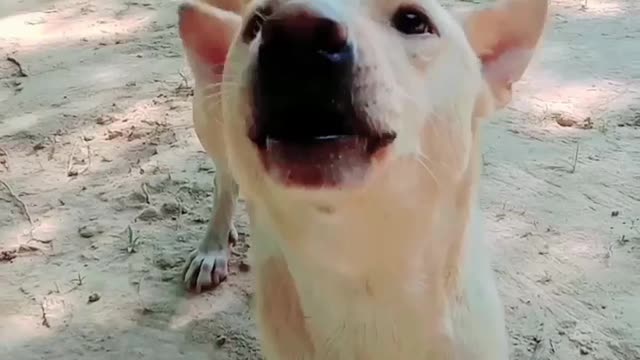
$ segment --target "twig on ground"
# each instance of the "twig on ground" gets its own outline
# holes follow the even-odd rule
[[[17,250],[2,250],[4,251],[0,251],[0,263],[5,262],[10,262],[16,258],[17,256]]]
[[[45,257],[47,256],[45,252],[39,247],[33,245],[29,245],[28,243],[26,244],[20,244],[18,248],[18,252],[21,253],[35,252],[39,252],[43,254]]]
[[[34,226],[34,222],[30,212],[27,206],[21,198],[16,194],[11,186],[5,181],[1,179],[0,180],[0,184],[2,184],[8,191],[10,195],[18,204],[20,206],[23,213],[29,222],[31,227],[30,232],[32,235],[33,233]]]
[[[630,239],[625,236],[627,235],[622,235],[620,239],[617,240],[617,241],[620,246],[624,246],[628,244],[630,241]]]
[[[46,240],[41,239],[33,238],[28,241],[29,242],[37,242],[43,244],[50,245],[52,244],[54,240],[52,239],[44,239]]]
[[[18,290],[24,295],[28,297],[31,297],[31,294],[23,287],[19,287]]]
[[[57,142],[57,138],[54,134],[53,138],[52,143],[48,156],[48,160],[51,161],[53,158],[55,154]]]
[[[84,279],[86,278],[79,273],[77,274],[77,278],[73,279],[70,282],[75,285],[64,294],[68,294],[72,292],[81,287],[84,283]]]
[[[83,167],[79,172],[78,170],[78,174],[83,174],[88,171],[91,166],[92,162],[91,148],[90,145],[87,144],[87,163],[85,167]]]
[[[41,316],[42,322],[41,324],[46,327],[49,328],[51,327],[47,317],[47,314],[46,309],[44,303],[45,300],[44,300],[40,303],[41,311]]]
[[[71,177],[83,174],[88,171],[90,167],[92,162],[91,147],[87,144],[85,140],[81,138],[79,142],[86,145],[87,153],[86,165],[80,170],[73,169],[74,156],[80,146],[76,143],[69,156],[67,163],[67,176]]]
[[[148,191],[148,186],[146,182],[143,182],[140,186],[142,192],[144,196],[146,204],[151,204],[150,199],[150,195]]]
[[[1,147],[0,148],[0,156],[3,156],[4,158],[5,159],[0,158],[0,164],[2,164],[4,168],[8,171],[10,170],[9,159],[9,155],[8,151]]]
[[[71,280],[71,282],[76,284],[79,287],[83,285],[85,277],[78,273],[76,278]]]
[[[178,213],[176,219],[176,231],[179,231],[181,227],[182,220],[183,206],[182,202],[177,194],[174,195],[176,201],[178,205]]]
[[[614,242],[611,242],[607,249],[607,253],[604,256],[608,266],[610,260],[613,256],[613,248],[615,244],[615,240]]]
[[[72,170],[73,166],[73,158],[78,147],[78,144],[75,144],[70,154],[69,155],[67,162],[67,172],[66,172],[68,176],[73,176]]]
[[[575,173],[578,161],[580,148],[580,143],[578,142],[576,146],[576,148],[572,165],[572,169],[571,169],[570,173]]]
[[[26,77],[28,76],[24,70],[21,64],[18,60],[13,57],[9,56],[7,56],[6,60],[14,64],[18,69],[18,75],[21,77]]]
[[[176,89],[177,90],[190,88],[188,78],[184,75],[182,71],[177,72],[182,79],[182,81],[180,84]]]
[[[136,288],[136,292],[142,304],[142,302],[143,302],[141,298],[140,291],[141,293],[141,284],[143,280],[144,277],[139,277],[141,278],[137,281]]]

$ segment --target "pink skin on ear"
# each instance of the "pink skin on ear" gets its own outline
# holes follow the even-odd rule
[[[497,106],[502,107],[506,105],[511,99],[512,84],[517,81],[520,80],[530,61],[533,54],[533,50],[516,46],[518,45],[509,44],[495,53],[485,57],[480,57],[483,64],[483,73],[486,80],[492,87]]]
[[[482,62],[485,79],[493,91],[497,107],[503,107],[511,100],[511,85],[520,79],[528,66],[543,30],[546,19],[548,0],[506,0],[495,8],[473,12],[466,21],[465,30],[470,43]]]
[[[196,60],[199,71],[205,71],[209,74],[218,75],[222,74],[230,46],[240,26],[241,20],[237,14],[199,3],[188,3],[181,6],[179,12],[179,32],[185,48]]]

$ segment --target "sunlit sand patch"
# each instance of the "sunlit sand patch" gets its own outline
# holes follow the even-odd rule
[[[41,115],[37,113],[27,114],[29,113],[0,121],[0,137],[8,136],[19,132],[27,130],[37,125]]]
[[[55,17],[49,16],[44,20],[43,14],[39,12],[29,13],[0,18],[0,37],[5,42],[13,42],[17,44],[24,50],[38,51],[43,46],[57,45],[65,42],[82,40],[89,41],[102,39],[119,34],[133,34],[139,31],[150,21],[149,17],[139,17],[124,19],[119,19],[87,15],[79,16],[68,11],[58,13]]]
[[[57,234],[60,229],[59,222],[55,219],[40,219],[33,231],[34,238],[44,243],[48,243],[55,239]]]
[[[29,230],[28,229],[29,225],[17,224],[13,226],[5,227],[0,234],[0,250],[14,251],[18,251],[21,244],[24,244],[28,239]],[[15,210],[15,216],[20,216],[19,211]]]
[[[33,316],[21,314],[15,314],[17,315],[2,316],[3,325],[0,329],[0,351],[8,351],[12,348],[16,348],[22,345],[47,336],[48,334],[48,330],[45,326],[41,325],[42,319],[34,315]]]
[[[214,319],[216,313],[224,312],[231,308],[237,306],[237,294],[235,294],[230,291],[222,291],[218,296],[213,303],[205,298],[199,298],[188,300],[182,300],[180,304],[177,307],[176,314],[171,320],[168,327],[175,330],[183,328],[195,320],[200,319]]]
[[[608,116],[613,115],[631,105],[634,100],[631,95],[640,89],[629,89],[621,90],[619,84],[608,80],[589,80],[577,83],[568,83],[538,72],[536,76],[536,89],[522,89],[531,95],[524,97],[517,97],[509,107],[512,110],[525,114],[527,118],[544,118],[552,114],[570,114],[573,118],[581,120],[595,116]],[[552,127],[556,128],[554,123]]]
[[[587,15],[593,14],[599,17],[607,17],[626,16],[626,11],[623,7],[618,1],[614,0],[602,1],[604,0],[588,0],[583,10],[584,10]],[[584,0],[580,1],[584,4]]]

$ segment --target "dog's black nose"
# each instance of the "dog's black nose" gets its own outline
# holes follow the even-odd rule
[[[265,21],[262,31],[262,41],[260,45],[257,63],[257,69],[260,86],[265,95],[285,92],[289,96],[303,97],[314,95],[324,97],[333,96],[348,84],[353,64],[353,49],[348,40],[348,35],[346,27],[334,20],[317,15],[307,10],[296,11],[285,14],[275,14]]]
[[[262,40],[259,47],[253,87],[253,97],[256,114],[256,121],[269,128],[269,135],[279,138],[308,138],[347,132],[345,119],[351,115],[352,74],[354,62],[354,50],[349,38],[346,26],[333,19],[319,15],[308,10],[299,10],[280,14],[276,13],[267,18],[262,28]]]
[[[293,51],[315,52],[319,55],[340,57],[346,51],[348,51],[348,37],[347,30],[345,26],[331,19],[317,15],[308,10],[301,10],[282,15],[276,15],[266,20],[262,30],[262,41],[263,47],[282,46],[291,47]],[[337,58],[335,60],[341,60]]]

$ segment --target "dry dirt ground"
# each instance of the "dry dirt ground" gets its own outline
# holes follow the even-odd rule
[[[190,120],[190,81],[176,30],[176,3],[166,0],[0,0],[0,186],[0,357],[4,359],[191,359],[259,359],[256,335],[248,308],[251,301],[251,271],[242,265],[249,245],[244,213],[237,214],[239,229],[244,235],[235,250],[232,279],[220,289],[197,297],[184,294],[178,277],[186,256],[202,236],[212,203],[212,165],[195,139]],[[482,201],[514,350],[512,360],[556,359],[640,360],[640,20],[638,0],[592,0],[582,9],[583,0],[554,0],[547,40],[525,80],[517,87],[516,102],[486,125]]]

